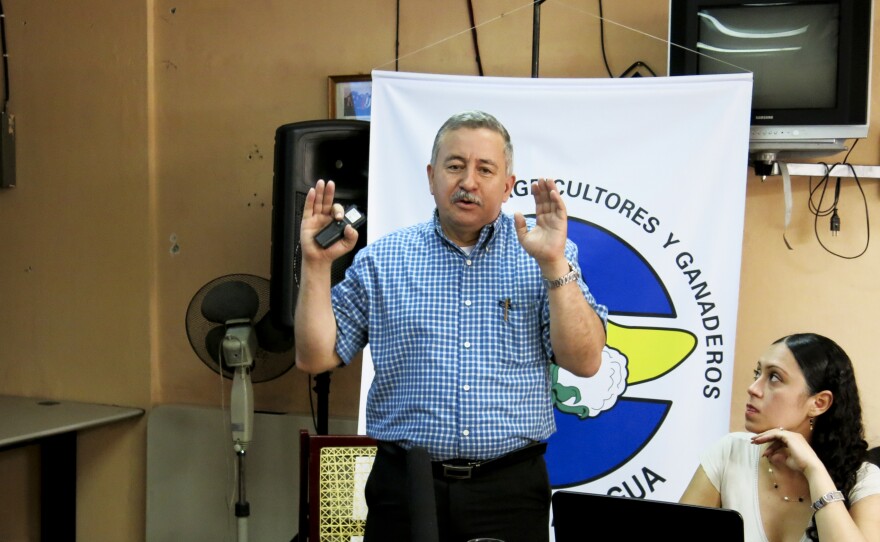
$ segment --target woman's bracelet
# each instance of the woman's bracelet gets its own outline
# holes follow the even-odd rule
[[[814,512],[818,512],[822,508],[828,504],[832,502],[845,500],[844,494],[840,491],[832,491],[825,494],[813,503],[812,503],[811,507]]]

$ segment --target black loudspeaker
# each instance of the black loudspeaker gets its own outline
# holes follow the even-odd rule
[[[336,186],[334,201],[346,206],[354,203],[369,216],[367,208],[367,192],[370,125],[368,121],[336,119],[298,122],[280,126],[276,131],[275,143],[270,281],[270,309],[276,325],[292,328],[299,285],[301,254],[299,244],[300,226],[307,191],[320,179],[333,180]],[[366,227],[359,228],[359,238],[355,249],[334,262],[331,272],[331,283],[335,284],[342,279],[356,252],[366,244]]]

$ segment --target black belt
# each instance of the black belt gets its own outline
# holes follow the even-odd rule
[[[531,458],[545,454],[547,442],[534,442],[500,457],[488,460],[452,459],[431,462],[432,473],[437,478],[460,479],[468,479],[519,463]],[[378,450],[396,461],[405,461],[407,456],[407,450],[392,442],[386,441],[378,441]]]
[[[544,454],[547,446],[546,442],[537,442],[513,451],[497,458],[481,461],[462,459],[454,459],[432,462],[433,475],[438,478],[457,479],[468,479],[517,464],[531,458]]]

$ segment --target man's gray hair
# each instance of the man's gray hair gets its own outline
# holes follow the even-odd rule
[[[431,164],[435,166],[441,140],[449,132],[464,128],[471,129],[486,128],[501,135],[504,142],[504,153],[507,164],[506,173],[509,177],[513,172],[513,148],[509,133],[502,123],[492,115],[482,111],[474,110],[459,113],[452,116],[443,124],[436,134],[433,145],[431,160]]]

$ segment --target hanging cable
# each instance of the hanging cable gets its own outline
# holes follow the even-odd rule
[[[600,1],[600,15],[589,12],[577,6],[571,5],[564,0],[557,0],[553,5],[566,8],[589,17],[600,19],[600,31],[604,34],[604,30],[603,26],[605,22],[642,36],[691,53],[731,67],[743,72],[750,72],[747,69],[719,58],[713,57],[702,52],[685,47],[681,45],[669,42],[666,38],[654,35],[610,19],[605,19],[601,12],[601,0]],[[416,55],[454,39],[467,32],[472,32],[473,28],[467,28],[453,33],[438,40],[401,55],[397,51],[393,59],[374,65],[370,68],[378,70],[392,65],[396,65],[399,60]],[[543,0],[528,0],[526,3],[499,14],[474,26],[474,29],[497,22],[527,8],[534,7],[535,3]],[[624,72],[624,74],[634,68],[644,68],[655,76],[655,72],[646,63],[638,61]],[[602,39],[603,57],[604,55],[604,35]],[[608,66],[609,76],[613,77]]]
[[[819,236],[818,229],[818,215],[814,215],[814,233],[820,245],[826,251],[835,256],[845,259],[855,259],[865,254],[869,246],[870,240],[870,227],[869,210],[866,196],[855,169],[851,164],[834,164],[837,165],[844,165],[850,169],[861,194],[864,203],[866,226],[866,242],[863,249],[857,254],[849,256],[841,254],[832,250],[825,245]],[[839,216],[835,221],[836,213],[836,202],[832,207],[832,219],[831,226],[833,235],[836,234],[835,228],[839,233],[840,225]],[[839,187],[840,178],[837,181]],[[835,193],[839,194],[836,188]]]
[[[858,144],[859,140],[860,139],[854,139],[852,146],[850,148],[844,158],[842,162],[844,164],[848,164],[848,160],[849,156],[854,149],[857,144]]]
[[[830,228],[832,236],[837,236],[840,230],[840,221],[838,213],[838,208],[841,184],[841,178],[837,177],[835,186],[834,199],[831,218],[830,219]]]
[[[604,29],[603,0],[598,0],[599,19],[600,31],[600,47],[604,64],[607,72],[608,76],[612,78],[614,77],[607,60],[605,44]]]
[[[0,45],[3,63],[3,90],[4,102],[2,106],[2,111],[6,113],[6,105],[10,99],[10,90],[8,68],[8,57],[6,39],[5,16],[5,12],[0,1]]]
[[[472,30],[469,28],[454,33],[441,39],[402,55],[396,55],[397,58],[388,61],[384,63],[373,66],[373,69],[380,69],[393,63],[400,59],[409,57],[415,55],[449,41]],[[477,27],[481,27],[485,25],[491,24],[522,10],[533,6],[534,0],[512,9],[490,19],[480,23]]]
[[[830,166],[824,162],[818,162],[825,167],[825,174],[819,180],[814,188],[813,183],[812,176],[809,180],[809,192],[808,207],[811,213],[818,217],[827,216],[833,211],[832,207],[822,210],[821,205],[824,200],[831,170],[835,166]],[[814,203],[814,195],[821,187],[821,191],[818,203]]]
[[[399,58],[400,36],[400,0],[397,0],[396,5],[396,15],[395,38],[395,71],[399,71]]]
[[[860,140],[856,139],[850,148],[842,161],[830,166],[824,162],[818,162],[825,167],[825,175],[820,179],[815,187],[812,184],[812,177],[810,177],[809,184],[809,192],[808,209],[817,217],[821,217],[830,215],[836,210],[837,202],[837,197],[839,197],[839,177],[836,189],[836,197],[831,206],[826,209],[821,209],[821,204],[824,199],[830,177],[831,170],[838,165],[848,165],[848,159],[850,154]],[[822,189],[818,203],[814,203],[813,199],[814,195],[819,188]]]
[[[640,77],[639,68],[645,68],[652,76],[656,77],[656,74],[648,65],[641,61],[635,61],[632,65],[622,72],[620,76],[621,78],[629,76]]]
[[[870,226],[869,209],[866,196],[855,169],[848,161],[849,155],[860,140],[856,139],[842,161],[830,166],[823,162],[819,162],[825,166],[826,173],[814,187],[810,177],[810,184],[808,206],[810,211],[814,216],[814,234],[821,247],[830,254],[845,259],[855,259],[865,254],[869,246],[870,240]],[[832,236],[837,237],[840,231],[841,225],[838,209],[841,186],[841,177],[836,177],[833,200],[830,205],[823,209],[822,205],[826,195],[831,172],[836,166],[848,167],[850,170],[863,199],[866,224],[866,242],[864,248],[857,254],[849,256],[835,252],[826,246],[819,235],[818,221],[819,217],[830,216],[829,228]],[[818,202],[814,202],[814,196],[821,187]]]
[[[484,75],[479,48],[478,39],[472,0],[467,0],[467,4],[470,24],[471,26],[471,33],[475,55],[475,58],[478,70],[478,74],[482,76]]]
[[[603,12],[603,0],[598,0],[598,15],[600,27],[600,46],[603,60],[608,76],[613,78],[614,77],[607,59],[604,31],[604,24],[605,20]],[[656,73],[645,63],[641,61],[636,61],[619,75],[620,78],[629,76],[636,77],[640,77],[639,67],[647,70],[652,76],[656,77]]]

